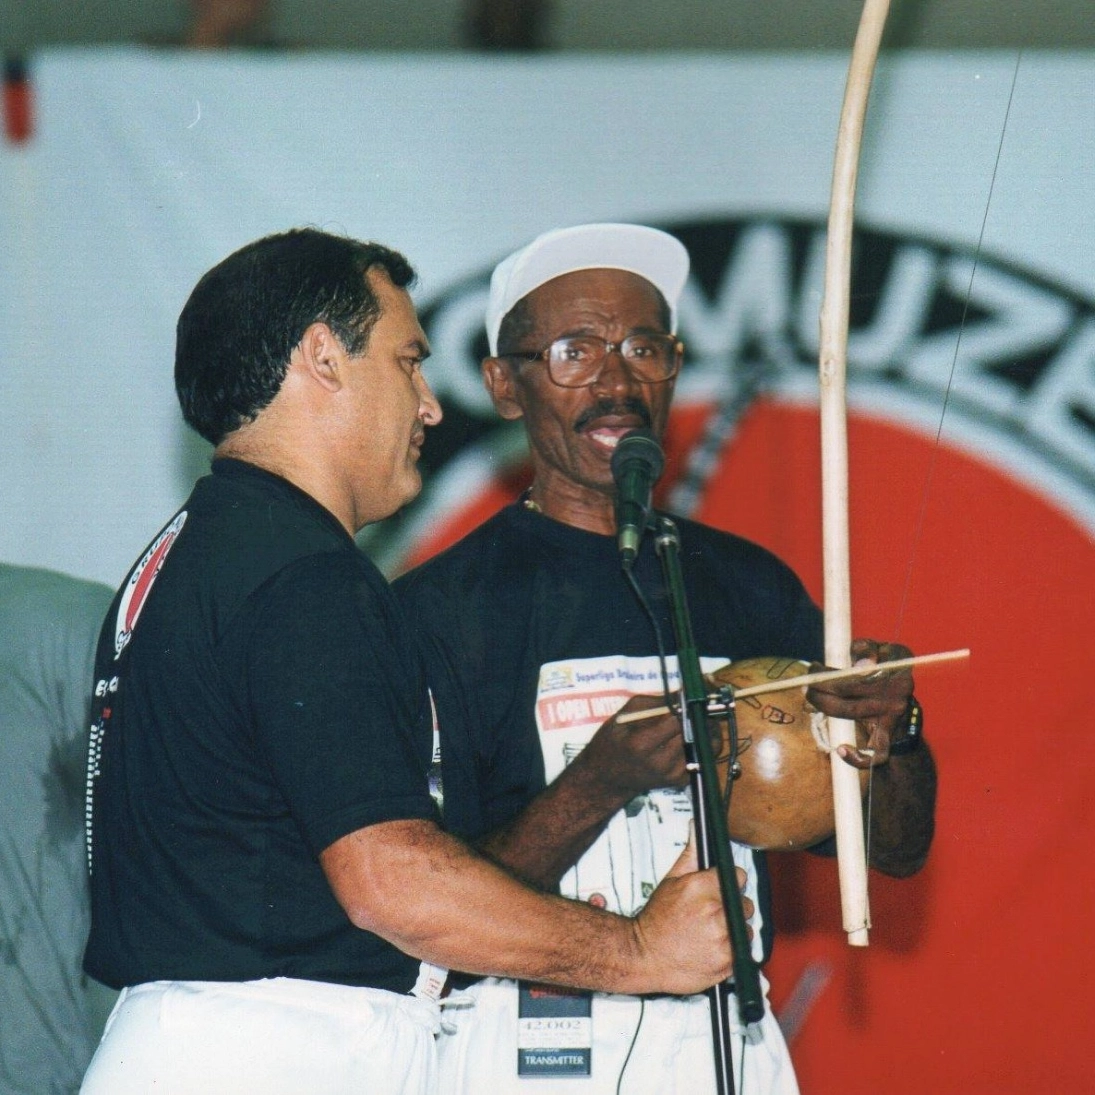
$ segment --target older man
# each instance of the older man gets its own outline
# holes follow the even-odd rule
[[[305,230],[259,240],[226,259],[201,279],[179,317],[175,382],[186,420],[215,446],[213,467],[135,565],[107,613],[96,660],[96,698],[89,767],[92,925],[84,968],[122,994],[84,1083],[87,1093],[425,1093],[435,1085],[434,1046],[442,965],[625,991],[693,991],[725,974],[729,954],[711,872],[687,872],[684,860],[637,920],[620,917],[529,890],[440,830],[426,775],[432,761],[430,706],[417,656],[388,585],[354,545],[353,533],[403,506],[421,488],[417,464],[426,430],[441,414],[421,369],[429,348],[406,289],[414,274],[402,256],[384,247]],[[681,915],[697,919],[696,938],[683,941],[672,930]]]
[[[585,225],[544,234],[500,264],[492,278],[487,315],[490,354],[481,371],[498,413],[526,427],[534,475],[527,493],[448,551],[395,583],[420,636],[442,733],[446,735],[445,784],[456,800],[447,820],[511,870],[540,885],[629,915],[641,908],[685,842],[691,812],[678,725],[673,718],[598,726],[601,718],[630,695],[662,689],[657,637],[621,569],[616,539],[615,486],[609,460],[621,438],[636,427],[664,431],[683,350],[675,335],[677,300],[688,273],[688,253],[673,237],[639,225]],[[557,1041],[555,1058],[535,1046],[531,989],[491,978],[470,985],[476,1008],[454,1019],[457,1030],[441,1040],[446,1089],[465,1092],[699,1093],[713,1090],[714,1078],[707,999],[596,995],[580,1050]],[[763,654],[817,659],[822,648],[820,614],[791,570],[758,545],[681,519],[683,567],[696,641],[708,667]],[[870,739],[875,761],[872,862],[898,876],[920,868],[930,844],[934,803],[934,765],[910,726],[912,679],[896,672],[881,679],[810,691],[811,702],[830,715],[859,720]],[[745,1092],[795,1092],[797,1087],[783,1039],[769,1010],[760,1022],[734,1031],[735,1068]],[[763,961],[771,946],[764,857],[736,844],[732,851],[754,903],[754,956]],[[647,537],[632,567],[665,637],[673,634],[655,550]],[[879,661],[907,653],[903,648],[859,639],[854,656]],[[867,755],[845,750],[849,764],[868,766]]]

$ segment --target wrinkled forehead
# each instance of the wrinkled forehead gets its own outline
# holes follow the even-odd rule
[[[650,281],[630,271],[610,268],[596,268],[567,273],[547,281],[522,298],[507,317],[508,321],[522,311],[527,329],[539,333],[551,333],[575,323],[604,321],[627,327],[667,331],[670,323],[669,307],[661,293]]]

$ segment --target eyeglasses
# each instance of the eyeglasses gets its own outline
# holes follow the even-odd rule
[[[678,373],[683,355],[683,343],[673,336],[658,334],[636,334],[614,343],[595,336],[560,337],[540,351],[517,351],[498,355],[505,358],[515,358],[528,361],[545,360],[551,380],[561,387],[580,388],[594,384],[601,376],[609,354],[617,351],[621,355],[634,379],[645,384],[666,382]]]

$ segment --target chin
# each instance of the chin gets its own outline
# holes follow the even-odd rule
[[[402,499],[399,504],[399,508],[414,500],[421,492],[423,484],[421,476],[416,468],[408,477],[401,494]]]
[[[371,524],[384,520],[392,516],[417,497],[421,491],[422,485],[421,477],[416,472],[413,476],[407,475],[397,478],[394,474],[382,494],[372,494],[370,511],[374,514],[366,523]]]

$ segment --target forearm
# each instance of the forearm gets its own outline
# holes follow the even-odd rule
[[[493,832],[476,844],[483,853],[529,884],[547,891],[556,891],[563,874],[575,864],[601,833],[612,815],[626,804],[624,795],[607,792],[590,772],[586,771],[579,758],[539,795],[509,824]]]
[[[840,752],[846,762],[859,769],[871,769],[872,782],[869,836],[870,866],[897,878],[915,874],[925,863],[933,837],[937,774],[929,748],[920,738],[922,714],[912,697],[914,683],[908,669],[886,672],[884,663],[909,657],[912,652],[903,645],[856,638],[851,647],[853,664],[876,663],[880,669],[869,676],[813,686],[807,691],[807,700],[831,717],[856,719],[861,747],[840,746]],[[920,744],[909,751],[914,738]]]
[[[680,722],[662,707],[662,714],[637,721],[619,720],[665,703],[661,696],[634,695],[614,717],[603,724],[570,764],[511,823],[485,837],[478,845],[486,854],[529,883],[548,890],[555,890],[564,873],[574,865],[601,833],[612,816],[636,796],[654,787],[684,787],[688,781]]]
[[[896,877],[907,877],[919,871],[925,863],[933,837],[936,793],[936,771],[933,759],[926,743],[922,743],[914,752],[901,756],[895,756],[873,770],[870,819],[870,865],[886,874]]]
[[[336,895],[354,924],[383,937],[408,954],[441,966],[478,974],[517,977],[610,992],[693,992],[704,986],[694,983],[694,974],[679,974],[661,957],[649,953],[640,922],[529,889],[428,822],[390,822],[353,833],[326,849],[321,858]]]

